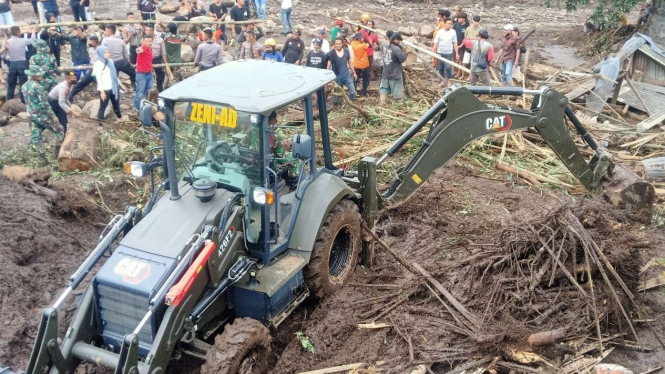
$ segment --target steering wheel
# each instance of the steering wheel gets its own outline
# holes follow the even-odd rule
[[[239,154],[233,152],[231,145],[227,142],[223,141],[215,145],[210,151],[211,156],[215,162],[221,165],[225,162],[238,162],[240,158]]]

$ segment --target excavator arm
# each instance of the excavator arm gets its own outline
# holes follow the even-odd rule
[[[483,136],[533,128],[538,132],[579,182],[594,194],[604,194],[611,202],[637,211],[650,212],[655,195],[654,188],[633,173],[611,161],[611,154],[600,149],[584,127],[568,107],[568,101],[565,96],[548,87],[542,90],[525,90],[521,88],[471,87],[459,87],[447,91],[439,101],[399,138],[397,142],[377,161],[369,158],[362,160],[358,170],[362,186],[368,186],[373,183],[363,183],[363,177],[372,174],[372,170],[397,152],[411,139],[431,122],[429,130],[419,149],[407,164],[397,171],[397,176],[386,191],[373,200],[369,191],[364,191],[363,197],[375,202],[379,210],[396,207],[407,200],[436,170],[445,165],[471,141]],[[480,101],[474,94],[513,95],[534,94],[532,110],[524,110],[490,105]],[[588,146],[595,152],[588,162],[572,138],[565,117],[569,120]]]

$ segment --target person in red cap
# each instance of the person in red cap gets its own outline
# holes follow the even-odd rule
[[[342,27],[344,26],[344,22],[343,21],[338,19],[338,20],[335,21],[335,26],[331,31],[331,42],[334,43],[334,41],[336,38],[338,32],[341,31]]]

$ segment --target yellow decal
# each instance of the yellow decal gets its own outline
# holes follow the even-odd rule
[[[412,177],[413,180],[418,184],[420,184],[422,181],[422,179],[416,174],[415,173]]]
[[[237,124],[237,112],[233,109],[225,107],[219,107],[213,105],[191,102],[189,109],[189,120],[193,122],[197,122],[210,125],[216,125],[228,128],[236,128]]]

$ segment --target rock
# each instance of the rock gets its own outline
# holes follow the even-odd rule
[[[161,23],[167,23],[172,21],[174,17],[173,16],[169,16],[161,13],[157,13],[156,16],[156,20]]]
[[[126,111],[130,109],[130,106],[126,104],[121,104],[120,107],[121,111]]]
[[[270,19],[268,19],[263,23],[264,27],[265,28],[269,29],[273,29],[277,27],[277,26],[276,22]]]
[[[411,36],[418,35],[418,29],[414,28],[416,27],[408,26],[402,26],[398,27],[397,31],[404,36]]]
[[[26,120],[29,118],[29,114],[28,116],[27,112],[20,112],[22,113],[18,113],[17,116],[19,119]]]
[[[88,25],[88,27],[87,31],[91,33],[94,33],[99,32],[99,25]]]
[[[26,105],[21,102],[19,98],[15,98],[5,102],[0,109],[4,112],[14,116],[21,112],[26,112]]]
[[[183,62],[193,62],[195,58],[195,53],[191,46],[187,44],[182,44],[181,47],[181,58]]]
[[[33,169],[28,167],[16,165],[6,165],[2,170],[1,175],[10,179],[14,181],[19,182],[25,180],[46,180],[49,176],[49,172],[45,169]]]
[[[8,121],[9,123],[10,116],[5,112],[0,111],[0,127],[7,125]]]
[[[164,14],[166,14],[175,12],[179,9],[180,5],[180,4],[176,2],[172,2],[170,3],[166,3],[159,6],[159,11]]]
[[[100,99],[97,99],[90,101],[85,104],[82,110],[82,114],[87,116],[92,119],[96,119],[100,106]],[[104,113],[104,118],[106,118],[110,115],[111,109],[111,105],[110,102]]]
[[[193,51],[196,51],[198,47],[199,44],[201,44],[201,42],[198,38],[198,36],[194,37],[190,37],[186,43]]]
[[[76,104],[72,104],[71,106],[71,110],[81,113],[82,111],[81,107],[80,106]]]
[[[434,29],[433,27],[428,25],[425,25],[421,27],[419,31],[419,35],[424,37],[431,38],[433,35]]]

